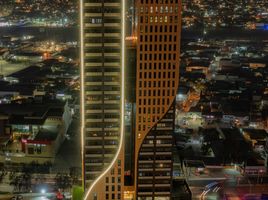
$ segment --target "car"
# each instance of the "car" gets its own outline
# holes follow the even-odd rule
[[[69,192],[64,192],[63,194],[65,199],[72,199],[72,194]]]
[[[66,134],[65,136],[67,140],[71,140],[71,138],[69,134]]]
[[[17,195],[15,196],[14,196],[10,199],[13,200],[23,200],[23,196],[21,195]]]

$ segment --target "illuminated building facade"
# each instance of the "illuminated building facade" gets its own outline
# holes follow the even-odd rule
[[[141,200],[167,200],[171,198],[172,178],[173,165],[172,158],[173,136],[175,112],[175,98],[178,86],[179,74],[180,48],[181,16],[181,0],[136,0],[137,38],[137,56],[136,101],[136,117],[135,162],[135,183],[136,199]]]
[[[85,191],[85,195],[84,199],[94,200],[115,199],[122,199],[124,180],[124,150],[123,146],[124,130],[124,56],[124,8],[124,0],[81,0],[80,4],[81,36],[81,122],[82,137],[83,177]]]

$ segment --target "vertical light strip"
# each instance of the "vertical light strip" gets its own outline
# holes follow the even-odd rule
[[[121,109],[120,118],[121,123],[120,126],[120,140],[118,148],[116,153],[111,163],[110,164],[91,185],[87,191],[84,197],[84,200],[87,200],[96,184],[103,178],[104,178],[106,174],[110,171],[116,162],[123,146],[124,142],[124,124],[125,96],[125,0],[121,0],[121,20],[122,18],[121,27],[121,95],[120,104]],[[83,47],[82,44],[81,47]]]
[[[85,103],[84,99],[85,99],[84,72],[84,18],[83,20],[84,14],[84,4],[83,0],[80,0],[80,44],[80,119],[80,123],[81,131],[80,129],[81,139],[81,145],[82,171],[82,188],[84,188],[85,177],[84,172],[84,139],[85,119]]]

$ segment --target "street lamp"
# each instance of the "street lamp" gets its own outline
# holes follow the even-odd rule
[[[45,194],[46,192],[46,190],[45,189],[41,189],[41,194]]]

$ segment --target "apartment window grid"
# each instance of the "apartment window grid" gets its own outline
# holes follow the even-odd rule
[[[145,5],[140,7],[138,16],[140,17],[138,28],[140,26],[138,42],[139,45],[138,50],[138,55],[140,55],[140,59],[138,59],[139,73],[137,73],[139,81],[141,79],[138,96],[142,103],[137,105],[140,115],[149,115],[147,119],[140,121],[140,126],[138,126],[138,131],[145,131],[144,125],[149,124],[149,128],[159,119],[159,115],[163,114],[166,110],[161,107],[169,106],[171,102],[169,97],[175,95],[176,89],[175,79],[178,78],[178,73],[177,68],[179,57],[179,43],[177,35],[179,31],[178,21],[178,1],[156,1],[158,0],[150,1],[140,1],[140,3]],[[151,18],[155,19],[162,18],[167,20],[154,21],[146,20]],[[152,102],[161,102],[156,105]],[[153,100],[149,103],[149,99]]]
[[[112,169],[110,172],[110,176],[106,177],[105,184],[105,192],[106,200],[113,200],[117,199],[120,200],[122,191],[121,190],[121,174],[122,176],[121,169],[122,166],[121,159],[119,163],[118,161],[118,165],[113,168]]]
[[[85,183],[87,188],[111,162],[117,150],[119,144],[120,128],[120,117],[121,69],[121,35],[122,31],[121,26],[121,0],[84,0],[84,32],[85,80],[85,133],[85,153],[84,157],[85,165]],[[103,199],[111,200],[112,199],[119,199],[122,194],[121,183],[123,186],[123,180],[119,182],[114,178],[123,176],[123,163],[114,167],[113,173],[108,174],[104,181],[103,189],[98,190],[103,193]]]
[[[153,127],[152,129],[144,139],[140,149],[138,163],[138,173],[137,188],[138,198],[143,197],[150,197],[153,199],[157,197],[166,197],[170,196],[171,181],[172,171],[172,154],[173,138],[172,134],[174,126],[174,124],[170,122],[170,118],[174,120],[175,114],[174,109],[174,103],[173,105],[163,118],[158,122],[157,126]]]
[[[137,178],[136,182],[137,194],[137,199],[147,198],[152,200],[161,197],[170,197],[172,169],[172,150],[173,140],[172,136],[174,128],[174,98],[176,94],[178,85],[179,72],[180,40],[180,25],[179,18],[181,14],[179,7],[181,2],[177,0],[137,0],[137,16],[138,20],[137,29],[137,112],[137,122],[136,126],[137,134],[137,141],[136,146],[138,152],[136,172]]]

